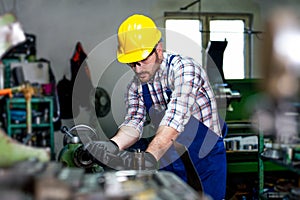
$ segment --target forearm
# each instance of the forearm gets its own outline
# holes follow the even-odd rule
[[[139,134],[137,130],[132,127],[123,126],[118,130],[117,134],[113,137],[110,139],[113,141],[117,144],[120,150],[123,150],[129,147],[135,143],[139,138]]]
[[[178,136],[178,131],[173,128],[166,126],[160,126],[157,131],[156,135],[153,139],[151,143],[149,145],[146,151],[149,152],[158,160],[163,156],[173,143],[173,141],[175,141]]]

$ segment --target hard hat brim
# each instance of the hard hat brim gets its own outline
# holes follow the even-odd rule
[[[118,52],[117,54],[117,58],[120,63],[128,63],[137,62],[142,60],[148,57],[148,56],[152,51],[154,49],[150,48],[145,49],[139,50],[124,54]]]

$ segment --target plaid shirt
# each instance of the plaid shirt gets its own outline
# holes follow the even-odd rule
[[[193,59],[176,55],[169,64],[171,54],[164,53],[164,59],[152,80],[147,83],[150,91],[152,102],[152,108],[158,111],[165,111],[164,117],[159,124],[174,128],[179,132],[183,131],[191,116],[192,115],[220,136],[221,134],[216,101],[205,70],[197,63]],[[143,131],[143,125],[146,119],[146,109],[144,102],[141,82],[139,81],[137,77],[134,77],[128,86],[128,92],[126,93],[125,102],[127,109],[125,120],[120,126],[131,126],[138,130],[141,135]],[[172,93],[170,100],[166,93],[167,88],[171,89]],[[168,70],[168,65],[170,65],[170,69]]]

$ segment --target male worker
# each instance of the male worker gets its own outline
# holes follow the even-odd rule
[[[174,149],[174,141],[179,142],[187,147],[192,161],[201,179],[204,191],[215,199],[224,199],[226,186],[226,155],[223,142],[222,130],[223,126],[218,115],[216,101],[205,70],[191,58],[174,55],[164,52],[161,40],[161,34],[152,19],[143,15],[136,14],[127,18],[120,26],[118,32],[118,43],[117,58],[119,62],[127,64],[134,71],[135,75],[129,85],[126,99],[127,113],[115,136],[106,142],[96,142],[87,146],[90,151],[96,148],[101,149],[95,157],[104,163],[110,163],[110,158],[106,155],[116,154],[121,150],[125,150],[132,146],[142,137],[143,129],[146,119],[149,115],[151,121],[158,126],[155,136],[145,150],[144,156],[146,169],[155,169],[159,160],[159,168],[173,172],[186,181],[187,173],[183,163]],[[132,158],[124,152],[120,154],[126,166],[132,165]]]

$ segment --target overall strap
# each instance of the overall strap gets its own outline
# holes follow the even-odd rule
[[[180,143],[174,141],[173,145],[178,154],[179,154],[185,168],[187,180],[188,185],[189,185],[194,189],[200,194],[202,194],[203,190],[202,183],[197,171],[193,163],[187,147]],[[171,67],[171,63],[173,59],[176,55],[171,55],[167,67],[168,67],[167,72],[167,88],[166,92],[168,97],[168,102],[170,98],[172,93],[172,92],[169,86],[169,78],[168,80],[169,72]]]
[[[168,69],[167,70],[167,88],[166,93],[168,97],[168,99],[170,99],[172,92],[169,86],[169,77],[168,79],[170,69],[171,67],[171,63],[173,59],[176,55],[172,54],[174,55],[171,55],[168,63],[167,64]]]
[[[144,126],[150,123],[151,121],[149,114],[149,111],[152,105],[152,100],[151,98],[149,89],[147,84],[143,84],[142,87],[143,97],[145,102],[146,110],[146,120]],[[127,149],[130,151],[135,151],[139,150],[142,151],[146,151],[147,148],[152,139],[152,137],[148,137],[150,138],[141,138],[134,144],[130,147]]]
[[[145,103],[147,113],[149,113],[149,111],[152,105],[152,101],[148,85],[147,84],[143,84],[142,87],[143,96]]]
[[[145,103],[147,113],[148,113],[153,103],[152,102],[152,101],[148,85],[146,83],[142,85],[142,90],[143,96]],[[167,70],[167,88],[166,93],[168,97],[168,99],[170,99],[172,92],[169,86],[169,83],[168,78],[169,72],[171,65],[171,63],[173,59],[176,55],[171,55],[168,63],[167,64],[168,69]]]

